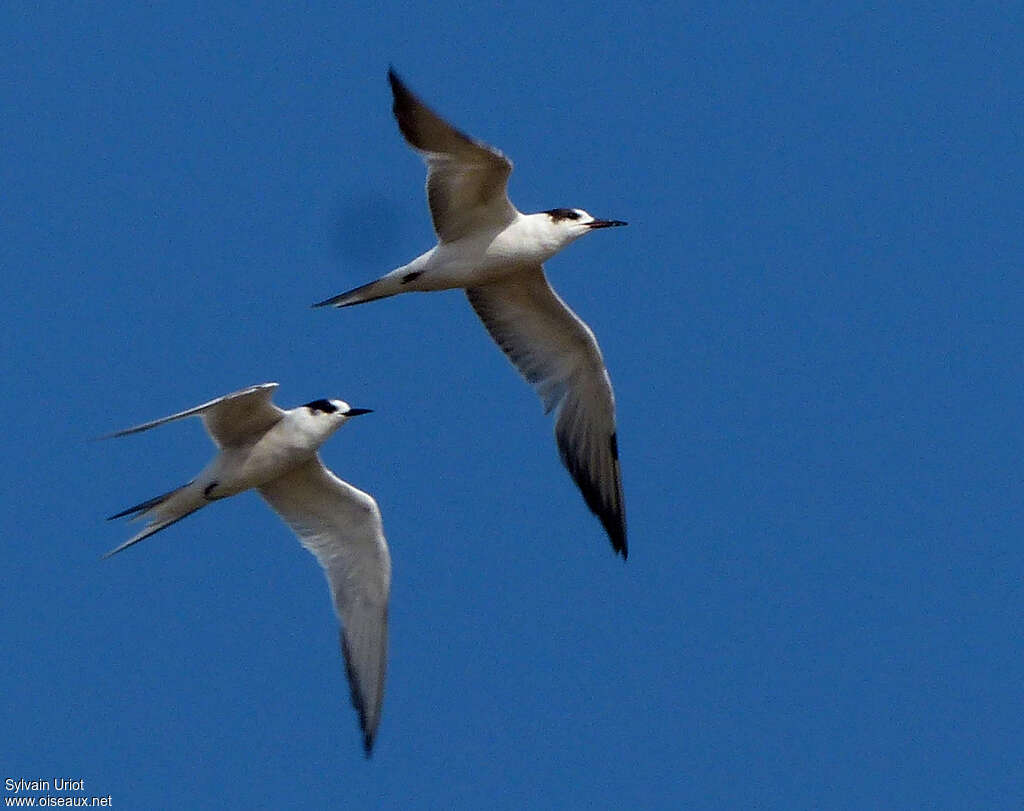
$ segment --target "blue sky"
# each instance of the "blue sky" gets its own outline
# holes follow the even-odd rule
[[[0,250],[5,432],[0,759],[6,779],[74,778],[118,807],[667,808],[1014,807],[1022,797],[1022,329],[1024,66],[1021,10],[986,4],[835,5],[812,13],[804,4],[458,4],[413,2],[358,10],[324,3],[237,9],[217,3],[12,6],[0,9]],[[308,306],[402,264],[432,244],[419,163],[393,125],[385,73],[390,62],[435,109],[516,161],[509,194],[523,211],[575,205],[631,224],[578,242],[547,265],[552,284],[597,333],[616,391],[631,557],[622,564],[561,467],[541,404],[490,341],[460,293],[411,295],[338,312]],[[131,531],[103,517],[189,479],[212,452],[198,421],[105,443],[90,438],[262,381],[279,381],[282,407],[334,396],[376,412],[343,428],[323,450],[328,465],[379,500],[393,557],[390,670],[375,757],[363,760],[326,588],[316,563],[254,493],[217,504],[109,561],[98,559]]]

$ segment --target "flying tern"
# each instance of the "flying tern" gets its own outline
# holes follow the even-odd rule
[[[405,293],[462,288],[489,333],[539,395],[547,412],[554,411],[556,440],[561,459],[581,491],[588,506],[600,519],[616,552],[627,557],[627,543],[612,386],[593,332],[561,299],[549,285],[541,264],[571,243],[594,230],[626,225],[623,221],[598,219],[579,208],[558,208],[531,214],[520,213],[509,200],[506,189],[513,164],[503,153],[460,132],[424,105],[391,69],[388,75],[394,99],[393,111],[405,140],[421,155],[427,166],[426,193],[438,245],[378,279],[313,305],[344,307]]]
[[[341,642],[353,703],[359,715],[366,756],[371,752],[380,717],[386,668],[387,616],[391,566],[379,510],[373,498],[338,478],[321,461],[316,451],[347,420],[370,410],[351,407],[341,400],[317,400],[287,411],[271,403],[278,383],[266,383],[229,394],[193,408],[108,435],[114,437],[141,432],[169,422],[198,415],[220,452],[190,483],[118,513],[110,519],[128,516],[149,521],[144,529],[104,556],[108,557],[164,529],[208,504],[254,488],[291,528],[324,569],[341,626]]]

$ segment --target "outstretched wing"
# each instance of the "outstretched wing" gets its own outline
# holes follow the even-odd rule
[[[507,181],[513,165],[501,152],[471,138],[454,128],[420,101],[405,85],[392,69],[388,75],[394,98],[393,111],[400,129],[409,144],[420,152],[427,165],[427,197],[435,231],[442,242],[454,241],[470,232],[490,226],[501,227],[511,222],[518,213],[507,197]]]
[[[467,298],[495,341],[541,397],[547,411],[555,410],[555,436],[563,463],[579,487],[589,508],[599,517],[616,551],[626,558],[627,548],[624,507],[617,444],[613,390],[596,340],[590,328],[572,312],[551,288],[540,265],[523,269],[501,281],[466,289]]]
[[[285,412],[270,402],[278,383],[264,383],[229,394],[187,410],[110,434],[103,438],[118,437],[147,430],[169,422],[193,416],[201,416],[208,432],[218,447],[222,447],[243,444],[254,436],[265,432],[282,418]]]
[[[359,715],[366,755],[370,754],[380,717],[386,668],[387,632],[387,611],[390,582],[390,560],[378,507],[372,497],[341,480],[324,467],[318,456],[259,489],[264,498],[298,536],[302,544],[316,556],[328,580],[336,613],[342,625],[341,641],[353,703]]]

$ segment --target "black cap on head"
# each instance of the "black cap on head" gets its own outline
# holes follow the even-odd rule
[[[334,413],[339,409],[327,399],[320,399],[304,404],[304,406],[314,413],[319,412],[328,413]]]

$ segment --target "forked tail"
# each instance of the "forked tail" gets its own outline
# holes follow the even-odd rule
[[[193,481],[183,486],[129,508],[109,517],[108,521],[131,515],[131,520],[148,519],[148,523],[145,528],[127,541],[102,556],[105,559],[166,528],[202,507],[206,503],[201,494],[193,490]]]
[[[312,305],[314,307],[332,306],[337,307],[344,307],[393,296],[403,291],[401,279],[391,274],[389,274],[374,281],[352,289]],[[419,275],[415,274],[413,278]]]

